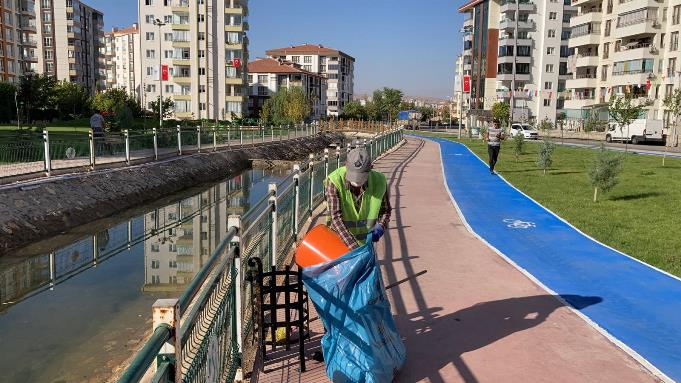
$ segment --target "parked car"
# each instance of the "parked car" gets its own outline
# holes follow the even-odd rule
[[[654,119],[636,119],[627,127],[625,126],[622,130],[614,123],[610,123],[605,138],[607,142],[612,142],[614,141],[623,142],[627,141],[633,144],[637,144],[645,142],[664,142],[666,137],[663,131],[663,121]]]
[[[522,134],[525,139],[530,139],[537,140],[539,137],[538,131],[534,130],[527,124],[514,123],[511,127],[510,134],[511,137],[514,137],[519,134]]]

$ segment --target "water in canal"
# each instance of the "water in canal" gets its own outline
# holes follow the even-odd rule
[[[242,214],[266,194],[268,182],[282,182],[286,175],[284,171],[250,170],[228,180],[196,190],[192,195],[186,192],[130,214],[90,225],[0,258],[0,382],[105,382],[141,344],[151,329],[151,306],[157,298],[177,297],[205,262],[227,231],[227,215]]]

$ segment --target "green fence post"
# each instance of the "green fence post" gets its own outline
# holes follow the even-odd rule
[[[88,132],[89,147],[90,163],[90,169],[94,171],[95,165],[95,150],[94,137],[94,133],[92,128],[90,128]]]
[[[49,134],[46,128],[43,131],[44,153],[44,169],[47,176],[50,176],[51,170],[50,144],[49,139]]]
[[[180,125],[177,125],[176,130],[177,128],[177,138],[178,152],[178,156],[181,156],[182,154],[181,135],[181,129]]]
[[[196,127],[197,133],[197,152],[201,153],[201,127],[200,125]]]
[[[309,207],[308,209],[310,214],[311,214],[313,210],[314,188],[314,154],[309,154],[309,168],[310,172],[309,193]]]
[[[278,249],[277,242],[278,235],[277,220],[277,183],[269,183],[268,189],[271,194],[269,201],[271,212],[271,227],[270,231],[271,239],[271,245],[270,249],[271,253],[271,266],[277,267],[277,247]]]

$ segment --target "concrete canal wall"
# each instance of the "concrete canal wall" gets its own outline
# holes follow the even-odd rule
[[[5,255],[15,249],[73,228],[155,200],[199,184],[223,179],[249,168],[252,160],[280,160],[289,161],[305,159],[310,153],[319,152],[338,139],[336,135],[323,134],[312,138],[305,138],[288,142],[252,146],[237,150],[196,154],[159,162],[149,163],[137,166],[45,179],[31,183],[20,184],[0,190],[0,256]]]

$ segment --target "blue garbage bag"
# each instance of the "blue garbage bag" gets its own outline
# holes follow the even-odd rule
[[[391,314],[390,304],[387,299],[380,269],[370,236],[365,245],[337,259],[303,269],[303,282],[324,326],[326,332],[322,339],[322,348],[326,365],[327,376],[335,383],[355,382],[360,383],[390,383],[406,360],[406,351]]]

